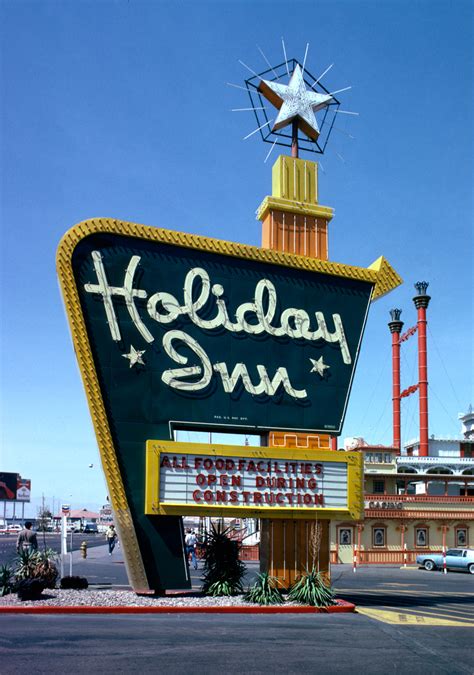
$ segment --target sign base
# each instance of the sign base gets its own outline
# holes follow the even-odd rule
[[[272,576],[276,577],[284,588],[288,588],[303,574],[316,568],[328,583],[330,579],[329,550],[329,520],[302,520],[286,519],[284,520],[265,520],[261,521],[260,572],[267,572]]]

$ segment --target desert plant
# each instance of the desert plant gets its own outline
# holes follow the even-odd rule
[[[34,573],[36,566],[36,552],[26,549],[20,551],[16,560],[16,565],[14,573],[17,580],[20,581],[35,577]]]
[[[36,566],[33,578],[41,578],[44,582],[45,588],[55,588],[57,579],[59,575],[58,569],[56,565],[57,553],[52,549],[46,549],[46,550],[36,552]]]
[[[8,565],[2,565],[0,568],[0,597],[12,592],[14,585],[14,577],[12,568]]]
[[[251,588],[250,587],[244,597],[245,601],[262,605],[267,605],[282,604],[284,599],[280,590],[277,585],[279,580],[265,572],[258,574],[255,582]]]
[[[243,592],[242,580],[245,573],[245,564],[239,559],[240,542],[230,539],[228,535],[229,529],[225,530],[220,524],[216,527],[212,525],[210,532],[206,533],[204,556],[204,567],[202,591],[207,595],[216,596],[231,596]]]
[[[31,600],[35,600],[39,599],[45,587],[43,580],[39,578],[34,579],[30,578],[21,580],[18,584],[16,588],[18,597],[21,601]]]
[[[326,607],[335,605],[334,592],[330,585],[326,584],[320,573],[314,567],[299,577],[289,589],[288,599],[307,605],[322,607]]]
[[[88,583],[87,579],[82,577],[76,576],[66,576],[61,578],[60,585],[61,589],[83,590],[88,588]]]
[[[18,581],[30,579],[41,579],[45,587],[54,589],[58,575],[58,570],[55,563],[57,556],[56,552],[50,548],[43,551],[36,551],[22,550],[19,554],[16,563],[15,576]]]

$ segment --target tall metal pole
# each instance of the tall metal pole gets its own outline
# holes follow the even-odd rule
[[[429,304],[431,298],[426,293],[428,282],[418,282],[414,285],[418,293],[413,299],[417,311],[418,355],[419,391],[419,411],[420,437],[419,456],[426,457],[429,455],[428,439],[428,376],[427,359],[426,310]]]
[[[404,323],[400,319],[402,309],[391,309],[390,314],[392,321],[388,323],[392,336],[392,398],[393,420],[393,446],[397,449],[399,455],[401,450],[401,410],[400,387],[400,334]]]

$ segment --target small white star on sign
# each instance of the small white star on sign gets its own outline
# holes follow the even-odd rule
[[[129,359],[130,363],[129,366],[131,369],[134,365],[139,364],[145,365],[142,356],[146,350],[137,350],[131,345],[129,354],[122,354],[123,357]]]
[[[310,372],[314,372],[318,373],[321,377],[324,377],[324,371],[329,368],[331,367],[325,364],[324,363],[322,355],[318,360],[317,360],[310,358],[310,362],[311,361],[313,366]]]
[[[316,141],[319,135],[319,129],[314,112],[326,108],[332,99],[331,94],[320,94],[306,88],[302,71],[299,65],[296,66],[288,85],[281,84],[266,80],[261,80],[258,89],[279,111],[273,127],[274,132],[292,123],[296,119],[299,127],[307,136]]]

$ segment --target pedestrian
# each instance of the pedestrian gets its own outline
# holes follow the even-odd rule
[[[118,536],[115,530],[115,528],[113,524],[111,524],[107,529],[105,535],[108,544],[109,550],[109,555],[112,555],[112,553],[118,540]]]
[[[36,533],[32,531],[32,523],[28,520],[24,525],[24,529],[20,532],[17,539],[16,548],[18,555],[21,551],[31,553],[38,550],[38,546]]]
[[[194,532],[189,529],[188,528],[185,538],[186,556],[189,563],[189,555],[191,555],[191,560],[193,567],[195,570],[198,568],[196,554],[197,538]]]

